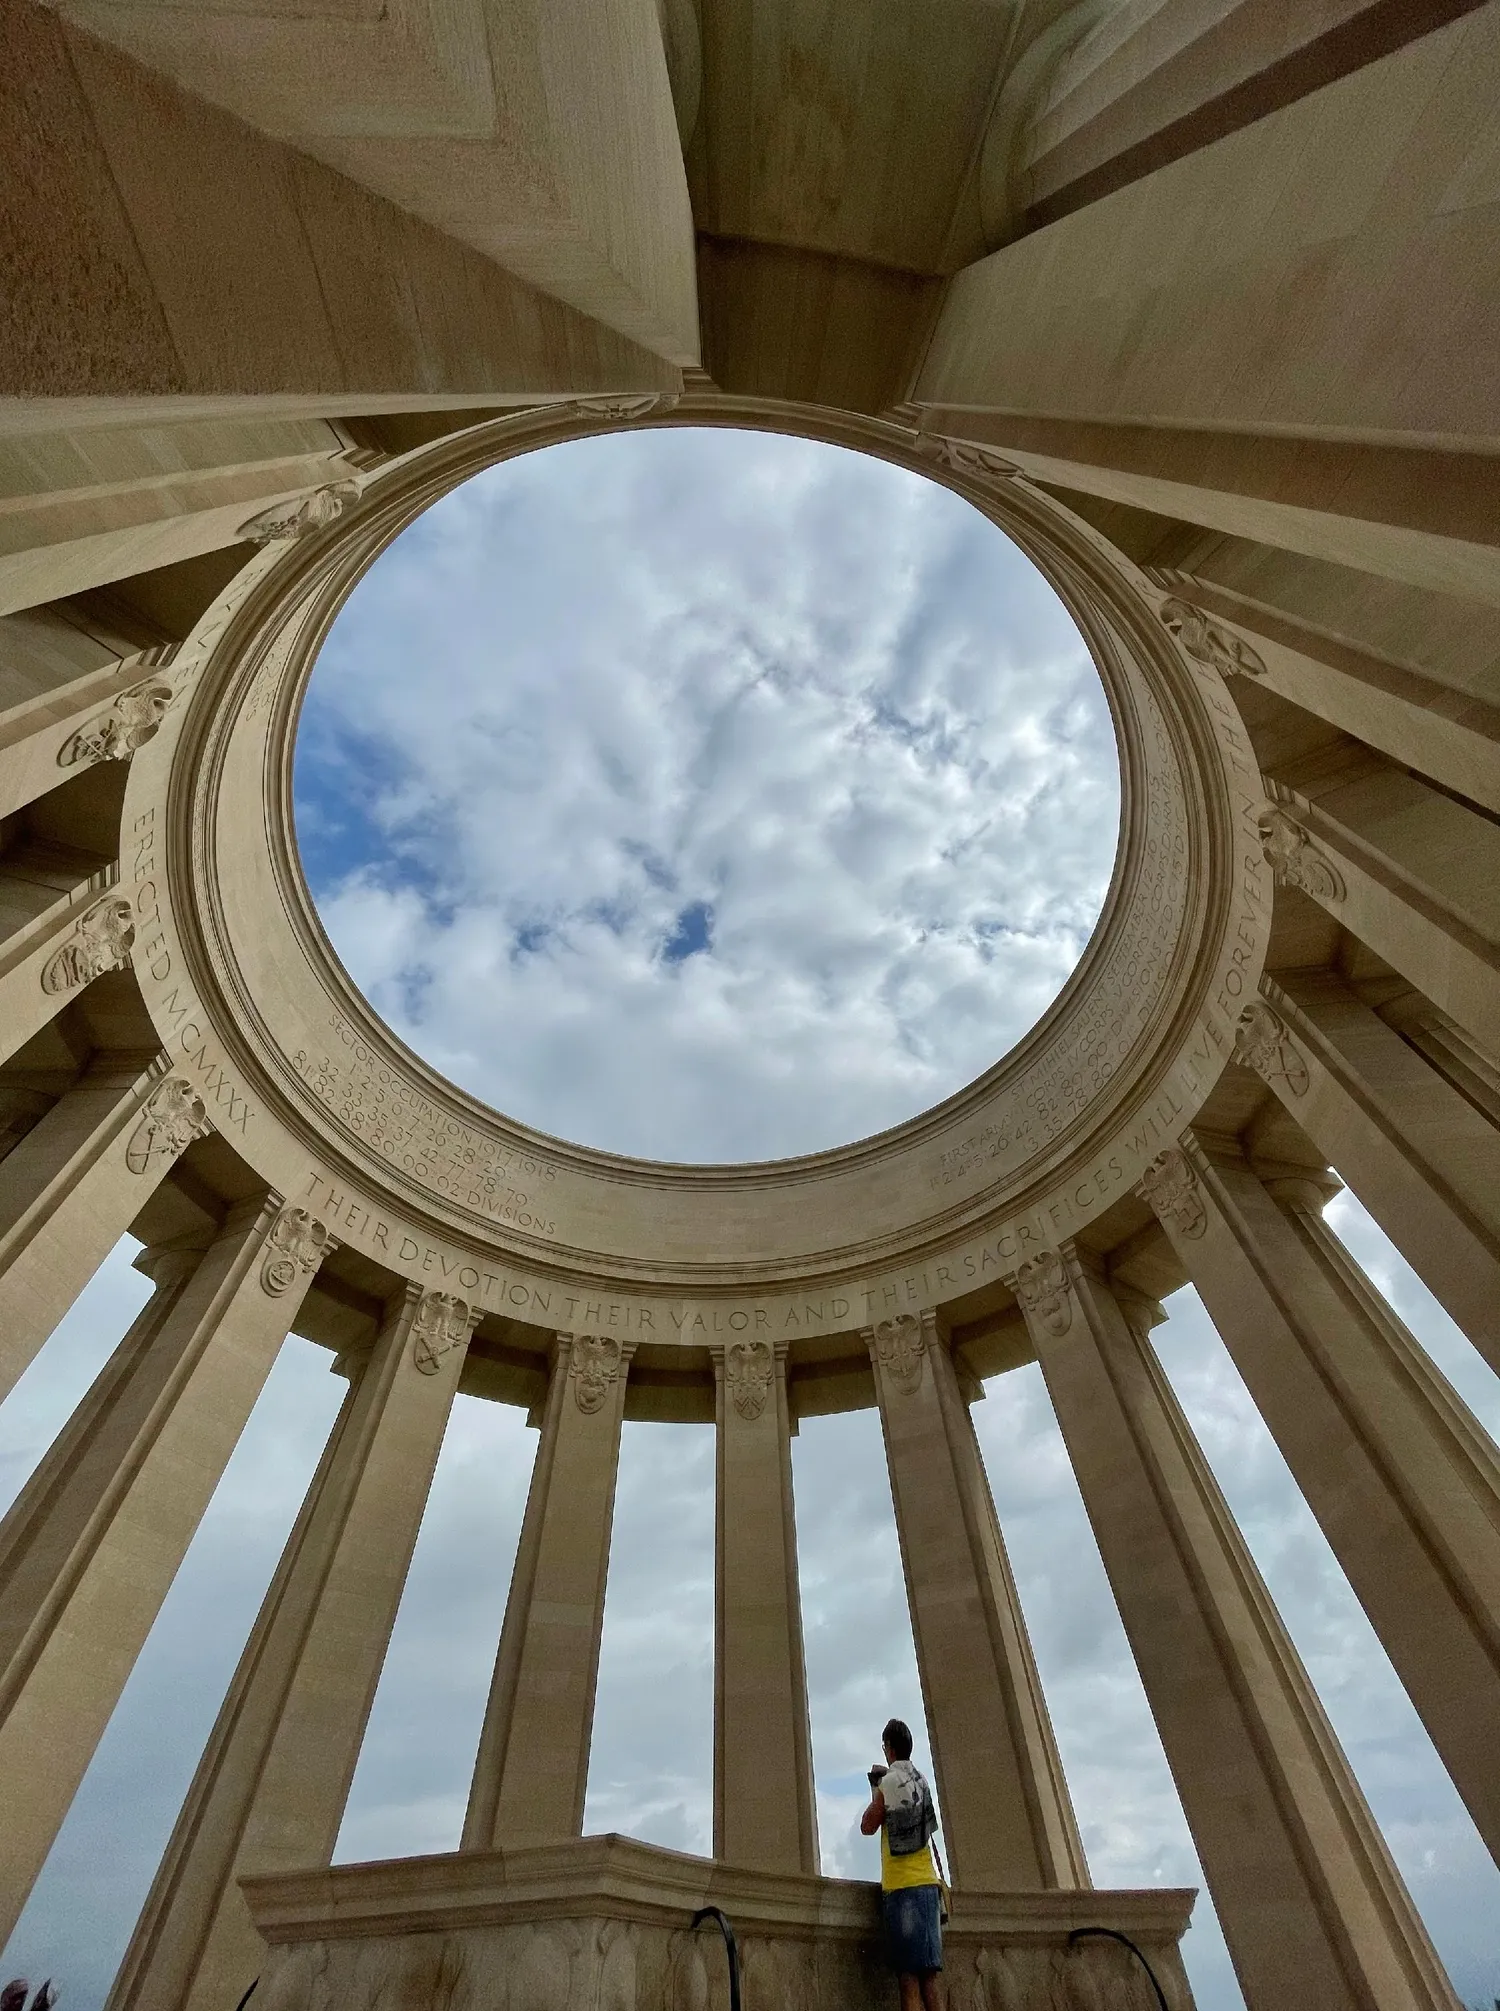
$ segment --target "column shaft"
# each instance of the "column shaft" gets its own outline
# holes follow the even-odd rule
[[[461,1841],[464,1849],[486,1850],[581,1835],[584,1809],[626,1381],[633,1346],[610,1337],[557,1335],[541,1433]]]
[[[1500,1053],[1500,831],[1492,820],[1369,753],[1353,777],[1321,788],[1312,800],[1282,790],[1288,801],[1269,807],[1260,826],[1283,881],[1302,889],[1493,1054]]]
[[[865,1332],[872,1356],[922,1690],[952,1875],[969,1887],[989,1890],[1048,1889],[1089,1884],[1084,1853],[969,1412],[958,1385],[951,1355],[930,1313],[899,1315]]]
[[[206,1109],[183,1078],[104,1071],[85,1075],[0,1162],[0,1397],[6,1395],[198,1129],[207,1127]]]
[[[293,1263],[293,1285],[273,1293],[264,1281],[275,1250],[266,1239],[286,1221],[274,1200],[235,1211],[207,1250],[158,1251],[144,1264],[158,1288],[0,1526],[0,1768],[28,1788],[16,1799],[0,1845],[0,1923],[9,1931],[51,1844],[291,1322],[327,1237],[307,1264]]]
[[[714,1856],[730,1864],[816,1874],[819,1858],[794,1518],[785,1350],[759,1340],[712,1349],[716,1381],[717,1443],[714,1776]]]
[[[1344,2011],[1457,2011],[1456,2000],[1279,1617],[1146,1338],[1145,1302],[1134,1302],[1130,1321],[1114,1293],[1069,1250],[1029,1260],[1016,1284],[1102,1557],[1250,2011],[1284,2011],[1292,2005]]]
[[[1298,981],[1291,992],[1278,985],[1244,1014],[1238,1052],[1259,1073],[1490,1363],[1500,1372],[1500,1129],[1439,1073],[1421,1053],[1334,977]]]
[[[263,1951],[236,1885],[242,1875],[329,1862],[477,1309],[444,1295],[410,1286],[393,1303],[371,1351],[358,1370],[246,1647],[108,2001],[113,2011],[219,2011],[235,2004],[258,1972]]]
[[[1288,1183],[1284,1208],[1236,1151],[1189,1142],[1172,1164],[1178,1199],[1162,1208],[1164,1225],[1254,1399],[1492,1852],[1500,1854],[1500,1749],[1491,1730],[1500,1709],[1500,1461],[1476,1421],[1323,1226],[1307,1183]]]

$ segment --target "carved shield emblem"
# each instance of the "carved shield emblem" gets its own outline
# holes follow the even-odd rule
[[[295,1283],[300,1272],[310,1274],[335,1245],[326,1227],[302,1208],[286,1208],[278,1217],[269,1234],[261,1269],[261,1282],[264,1290],[273,1298],[283,1296]]]
[[[430,1291],[423,1295],[412,1321],[412,1359],[417,1369],[425,1375],[435,1374],[444,1355],[466,1343],[473,1323],[468,1303],[454,1295]]]
[[[619,1371],[621,1356],[619,1343],[614,1338],[582,1335],[573,1342],[570,1369],[578,1409],[586,1415],[600,1411]]]
[[[727,1384],[736,1410],[742,1418],[752,1421],[763,1415],[771,1391],[774,1369],[774,1357],[770,1345],[761,1339],[734,1343],[727,1350],[725,1368]]]
[[[1017,1293],[1025,1310],[1034,1314],[1048,1332],[1059,1338],[1066,1334],[1071,1324],[1072,1312],[1071,1284],[1061,1256],[1055,1251],[1044,1251],[1020,1265],[1016,1278]]]
[[[1138,1191],[1161,1220],[1171,1222],[1186,1236],[1195,1239],[1203,1234],[1207,1225],[1207,1215],[1195,1169],[1179,1149],[1172,1147],[1164,1151],[1145,1171]]]
[[[126,1149],[126,1164],[131,1172],[141,1175],[183,1151],[191,1140],[209,1128],[206,1104],[189,1081],[181,1077],[168,1077],[157,1086],[147,1101]]]
[[[920,1389],[927,1343],[920,1318],[908,1312],[876,1324],[873,1330],[875,1350],[878,1360],[894,1387],[903,1394],[912,1395]]]

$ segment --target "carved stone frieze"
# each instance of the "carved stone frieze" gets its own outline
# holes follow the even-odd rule
[[[999,454],[975,444],[940,435],[919,432],[915,442],[917,452],[958,473],[986,479],[1010,479],[1023,478],[1023,471],[1013,462]]]
[[[128,966],[135,939],[135,917],[130,899],[112,895],[91,905],[80,917],[69,936],[42,966],[41,989],[50,994],[59,994],[82,986],[108,971]]]
[[[340,517],[349,503],[357,499],[361,491],[356,480],[344,480],[271,506],[252,517],[238,527],[237,537],[263,547],[276,542],[294,541],[327,527]]]
[[[621,1370],[622,1352],[619,1341],[609,1336],[578,1335],[573,1343],[569,1368],[577,1408],[586,1415],[595,1414],[601,1409]]]
[[[1067,1333],[1071,1325],[1073,1313],[1071,1286],[1066,1265],[1057,1251],[1043,1251],[1022,1263],[1016,1272],[1016,1292],[1024,1310],[1034,1315],[1048,1332],[1059,1338]]]
[[[1258,999],[1247,1005],[1240,1014],[1235,1038],[1234,1059],[1258,1073],[1269,1085],[1283,1080],[1293,1095],[1302,1096],[1309,1090],[1310,1078],[1308,1068],[1283,1020],[1267,1002]]]
[[[902,1313],[876,1324],[872,1330],[874,1353],[891,1384],[903,1395],[915,1395],[921,1386],[927,1347],[927,1339],[921,1318],[911,1313]]]
[[[1158,610],[1159,618],[1177,639],[1185,652],[1196,661],[1210,664],[1225,676],[1236,675],[1258,678],[1266,674],[1265,662],[1252,647],[1191,603],[1176,597],[1163,601]]]
[[[1178,1147],[1168,1147],[1146,1170],[1137,1191],[1162,1221],[1174,1224],[1184,1236],[1197,1239],[1205,1233],[1208,1218],[1196,1170]]]
[[[1266,860],[1274,868],[1279,883],[1303,890],[1319,901],[1342,901],[1346,892],[1345,883],[1333,863],[1298,822],[1277,804],[1267,802],[1257,811],[1257,824]]]
[[[774,1353],[769,1343],[757,1339],[733,1343],[727,1350],[725,1358],[725,1378],[735,1409],[740,1416],[748,1421],[758,1420],[765,1411],[774,1380]]]
[[[429,1290],[421,1297],[412,1320],[412,1360],[418,1371],[429,1376],[437,1373],[442,1357],[465,1345],[478,1317],[478,1310],[458,1296]]]
[[[262,1287],[271,1298],[283,1297],[297,1281],[299,1273],[310,1274],[338,1246],[327,1228],[305,1209],[289,1206],[279,1214],[268,1236],[260,1273]]]
[[[209,1131],[207,1104],[185,1077],[171,1076],[159,1083],[147,1100],[126,1148],[126,1164],[131,1172],[142,1176],[178,1156],[194,1138]]]
[[[175,695],[174,685],[160,679],[151,679],[118,694],[108,709],[78,729],[64,742],[56,757],[59,767],[86,766],[113,760],[128,760],[155,735]]]
[[[643,394],[632,396],[579,398],[570,402],[583,417],[619,420],[633,420],[670,411],[678,405],[679,399],[676,394]]]

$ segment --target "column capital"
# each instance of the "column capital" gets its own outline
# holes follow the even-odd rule
[[[625,1380],[637,1346],[635,1340],[583,1332],[557,1331],[554,1336],[552,1355],[552,1374],[571,1377],[577,1408],[587,1416],[603,1409],[612,1387]]]
[[[725,1389],[732,1402],[723,1415],[727,1418],[729,1408],[749,1424],[758,1421],[767,1410],[777,1381],[784,1383],[790,1343],[754,1335],[709,1343],[708,1350],[717,1387]]]
[[[915,1395],[922,1387],[924,1362],[930,1348],[947,1344],[947,1327],[936,1307],[925,1307],[912,1311],[903,1311],[860,1329],[878,1379],[882,1375],[900,1394]]]

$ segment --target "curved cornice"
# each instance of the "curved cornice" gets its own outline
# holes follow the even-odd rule
[[[358,504],[330,527],[252,562],[179,653],[173,672],[185,694],[131,772],[126,831],[162,837],[135,878],[162,900],[161,952],[142,963],[142,987],[169,1052],[184,1053],[184,1029],[213,1038],[201,1064],[233,1087],[232,1143],[280,1189],[328,1209],[335,1193],[388,1231],[371,1253],[401,1271],[400,1247],[473,1257],[458,1268],[639,1299],[761,1304],[778,1294],[821,1291],[843,1301],[871,1280],[925,1269],[962,1279],[976,1250],[994,1266],[1027,1244],[1075,1233],[1122,1194],[1209,1092],[1231,1047],[1240,994],[1253,995],[1270,921],[1270,878],[1257,842],[1237,843],[1236,819],[1257,794],[1246,738],[1218,671],[1185,656],[1155,613],[1162,596],[1089,527],[1031,485],[892,424],[807,408],[711,396],[662,402],[628,424],[756,425],[843,445],[918,471],[962,494],[1036,562],[1079,624],[1106,688],[1121,754],[1121,845],[1101,917],[1077,970],[1039,1023],[984,1076],[909,1122],[852,1144],[792,1161],[693,1167],[637,1160],[546,1137],[492,1111],[436,1074],[380,1023],[339,964],[313,910],[291,838],[291,765],[297,715],[319,644],[355,583],[403,528],[462,480],[511,456],[622,423],[588,406],[552,407],[482,425],[405,457],[368,481]]]

